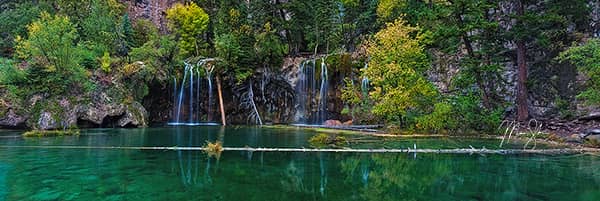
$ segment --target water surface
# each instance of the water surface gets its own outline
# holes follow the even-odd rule
[[[228,147],[310,147],[307,141],[315,132],[298,129],[281,129],[246,127],[169,127],[163,128],[129,129],[99,129],[85,130],[77,137],[35,138],[19,138],[20,131],[0,132],[0,200],[261,200],[488,200],[600,200],[600,157],[588,155],[569,155],[551,156],[529,155],[505,155],[398,154],[308,153],[244,152],[232,151],[224,152],[220,159],[210,158],[201,152],[191,151],[20,148],[15,146],[75,145],[80,146],[203,146],[206,140],[220,140]],[[376,146],[385,147],[412,147],[415,143],[420,148],[464,148],[469,146],[495,148],[499,145],[497,140],[470,140],[430,138],[418,139],[390,139],[378,142],[375,137],[346,136],[363,142],[348,145],[354,147]],[[513,147],[522,147],[516,143],[508,143]]]

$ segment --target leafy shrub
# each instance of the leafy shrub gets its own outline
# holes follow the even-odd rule
[[[456,122],[454,130],[459,130],[463,131],[472,130],[478,131],[493,132],[501,122],[503,119],[503,108],[491,109],[487,109],[482,107],[480,97],[474,94],[467,94],[465,95],[456,95],[451,98],[452,108],[452,115]]]
[[[14,63],[10,60],[2,58],[0,58],[0,85],[4,85],[21,83],[25,81],[27,75],[26,71],[20,69],[16,67]]]
[[[454,119],[452,112],[452,106],[445,102],[439,102],[434,105],[434,109],[432,113],[420,116],[416,118],[416,129],[436,132],[446,128],[454,128],[456,125],[456,119]]]
[[[109,53],[107,52],[105,52],[101,58],[98,60],[100,60],[100,64],[101,68],[104,72],[109,73],[111,70],[111,58]]]
[[[78,36],[75,26],[67,16],[53,15],[43,12],[40,18],[27,26],[28,34],[27,38],[17,38],[17,52],[19,57],[29,62],[28,73],[29,86],[33,87],[31,93],[49,93],[52,95],[64,94],[68,92],[89,91],[91,85],[88,79],[88,72],[78,64],[81,60],[81,49],[74,43]]]
[[[587,104],[592,105],[600,105],[600,39],[593,39],[580,46],[575,46],[561,53],[558,59],[561,61],[568,61],[572,63],[577,66],[578,70],[586,75],[588,79],[584,88],[577,97],[585,100]]]

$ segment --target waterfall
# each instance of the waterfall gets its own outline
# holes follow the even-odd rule
[[[173,104],[176,104],[178,99],[177,86],[177,79],[178,78],[174,77],[173,88],[172,95],[173,93]],[[177,118],[176,115],[178,115],[177,112],[178,114],[177,106],[174,106],[173,109],[172,113],[172,117]]]
[[[182,80],[181,87],[179,91],[177,109],[177,111],[175,119],[175,123],[178,123],[178,125],[181,121],[181,109],[183,101],[183,94],[184,90],[185,82],[187,76],[188,70],[188,66],[186,62],[186,66],[184,70],[184,77]]]
[[[296,112],[295,119],[296,123],[305,124],[322,124],[327,118],[327,92],[329,87],[327,67],[325,62],[325,58],[321,58],[320,73],[317,73],[317,59],[306,60],[300,63],[298,70],[298,78],[296,86]]]
[[[201,84],[203,79],[200,68],[205,66],[206,74],[206,78],[208,81],[208,105],[206,109],[209,117],[212,105],[212,66],[205,65],[210,61],[214,61],[214,59],[203,59],[194,64],[190,64],[188,61],[184,62],[185,67],[184,70],[184,75],[179,86],[177,82],[177,78],[174,78],[174,106],[172,122],[168,125],[217,125],[213,123],[201,123],[203,115],[202,114],[202,97],[206,97],[202,95],[203,89]]]
[[[369,86],[369,80],[367,76],[363,76],[361,84],[361,88],[364,95],[366,96],[368,94]],[[365,71],[366,71],[368,67],[368,63],[365,63],[365,65],[363,69]]]
[[[201,111],[201,92],[200,90],[202,85],[201,84],[201,80],[200,72],[198,68],[196,68],[196,72],[198,76],[197,77],[196,84],[197,82],[196,91],[196,97],[195,101],[198,109],[197,110],[196,115],[199,120],[202,116]]]
[[[208,86],[208,105],[207,110],[208,116],[207,114],[208,121],[211,121],[212,116],[212,112],[213,98],[213,93],[212,76],[213,68],[205,68],[207,78]]]
[[[306,120],[306,107],[308,95],[308,89],[307,74],[305,66],[306,66],[306,61],[304,61],[300,63],[298,71],[298,79],[296,87],[296,105],[297,103],[296,110],[296,121],[299,123],[307,123]]]
[[[327,100],[328,82],[327,67],[325,63],[325,58],[322,58],[321,65],[321,84],[319,92],[319,99],[317,119],[317,124],[324,123],[327,118]]]
[[[193,99],[195,95],[194,92],[194,77],[193,66],[186,64],[186,66],[190,66],[189,71],[190,71],[189,75],[190,73],[189,97],[189,116],[188,123],[194,123],[193,112],[194,114],[194,109],[193,107],[194,103]]]

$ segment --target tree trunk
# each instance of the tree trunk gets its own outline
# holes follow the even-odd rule
[[[218,93],[220,108],[221,118],[223,127],[224,126],[226,126],[226,119],[223,102],[222,94],[222,90],[221,85],[220,76],[216,76],[217,85]]]
[[[484,84],[482,76],[479,68],[482,66],[476,66],[478,67],[473,67],[474,69],[476,83],[478,87],[481,91],[481,96],[483,104],[483,105],[486,109],[490,109],[491,107],[490,101],[489,99],[489,95]],[[464,43],[468,55],[473,59],[475,59],[480,60],[480,56],[475,53],[472,43],[467,33],[468,32],[462,31],[461,33],[461,37]],[[465,24],[462,17],[462,13],[464,13],[464,6],[460,5],[456,5],[456,6],[460,6],[460,12],[456,12],[455,16],[459,24],[460,29],[461,28],[465,28]]]
[[[527,98],[528,94],[527,93],[526,83],[527,77],[526,54],[526,47],[525,42],[523,38],[518,38],[516,43],[517,45],[517,57],[518,71],[517,94],[517,121],[526,121],[529,117],[528,113]],[[517,16],[524,16],[524,10],[523,3],[519,0],[517,7]]]

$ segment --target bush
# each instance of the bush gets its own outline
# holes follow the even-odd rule
[[[74,42],[78,37],[77,31],[74,25],[67,16],[53,15],[43,12],[40,19],[35,21],[27,26],[28,34],[27,38],[17,38],[17,52],[19,57],[29,62],[27,79],[31,82],[29,84],[32,88],[31,93],[48,93],[55,95],[84,91],[88,91],[92,86],[88,79],[88,74],[86,70],[80,66],[81,56],[82,49]]]
[[[577,68],[577,69],[588,77],[583,91],[576,97],[582,99],[589,105],[600,105],[600,39],[593,39],[584,44],[584,45],[572,47],[561,54],[558,58],[561,61],[567,61],[573,63]]]
[[[433,112],[429,114],[420,116],[416,118],[416,129],[437,132],[443,129],[448,128],[455,128],[457,122],[452,113],[452,109],[453,109],[451,105],[445,102],[435,103]]]
[[[491,109],[487,109],[482,107],[480,97],[474,94],[468,94],[466,95],[456,95],[451,98],[452,108],[452,118],[456,121],[455,126],[452,130],[458,130],[465,131],[470,130],[490,132],[494,132],[503,119],[503,108]]]
[[[11,60],[0,58],[0,85],[5,85],[22,83],[26,80],[27,72],[18,68],[17,68]]]
[[[103,56],[99,59],[101,68],[104,72],[109,73],[111,70],[111,58],[109,53],[108,52],[104,52]]]

